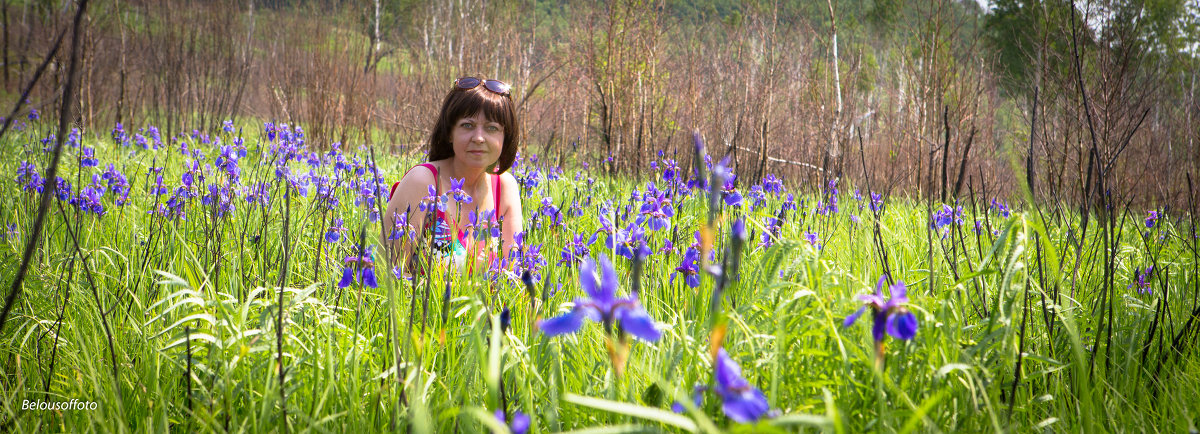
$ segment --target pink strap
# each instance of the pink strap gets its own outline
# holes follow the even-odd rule
[[[502,191],[502,183],[498,174],[493,174],[492,177],[493,181],[494,203],[494,213],[498,218]],[[415,167],[423,166],[430,170],[435,178],[435,187],[437,184],[438,169],[433,164],[427,163],[423,163],[409,169],[409,171],[405,173],[405,176]],[[397,181],[392,186],[389,193],[389,201],[390,201],[396,189],[401,182]]]
[[[501,194],[501,190],[500,175],[493,175],[494,185],[493,191],[494,193],[494,213],[498,218],[499,212]]]

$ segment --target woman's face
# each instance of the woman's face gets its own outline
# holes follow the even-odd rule
[[[499,123],[488,119],[481,112],[470,116],[459,119],[452,128],[451,135],[452,145],[457,162],[472,167],[488,168],[497,162],[501,153],[505,136],[504,127]]]

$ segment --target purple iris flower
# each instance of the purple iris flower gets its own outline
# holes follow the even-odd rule
[[[838,204],[838,192],[837,185],[838,179],[834,178],[829,181],[828,186],[825,190],[825,198],[822,200],[818,200],[815,212],[820,215],[835,214],[839,211]]]
[[[518,411],[514,412],[511,424],[507,422],[503,409],[499,409],[494,412],[495,418],[500,422],[506,424],[514,434],[523,434],[527,432],[531,423],[530,417],[525,413]]]
[[[194,196],[188,188],[181,186],[176,188],[171,197],[166,202],[164,209],[160,209],[160,215],[186,220],[186,213],[184,208],[188,201]]]
[[[1159,214],[1157,210],[1148,211],[1148,214],[1145,220],[1145,226],[1148,228],[1154,228],[1159,218]]]
[[[94,167],[98,166],[98,161],[95,157],[94,153],[94,149],[90,147],[83,147],[82,152],[82,157],[79,164],[83,167]]]
[[[526,247],[517,248],[522,254],[514,259],[514,273],[519,275],[528,272],[533,282],[537,283],[541,282],[541,270],[548,263],[540,252],[544,244],[539,244]]]
[[[109,182],[107,184],[111,192],[118,195],[124,195],[128,193],[129,183],[126,177],[111,163],[107,165],[107,169],[101,177]]]
[[[31,108],[27,118],[31,121],[35,121],[39,119],[39,115],[37,110],[33,108]]]
[[[597,281],[596,262],[589,258],[585,259],[580,270],[580,283],[588,297],[576,298],[574,308],[568,313],[539,322],[538,326],[548,337],[578,331],[585,318],[604,324],[606,332],[611,333],[614,323],[620,330],[643,340],[656,341],[661,337],[661,333],[635,295],[620,298],[616,296],[616,290],[619,285],[616,272],[607,258],[601,254],[600,260],[601,276]]]
[[[27,161],[22,161],[19,165],[17,171],[16,181],[21,184],[24,191],[28,191],[35,190],[39,193],[43,191],[43,184],[42,179],[35,166],[31,163]]]
[[[220,149],[221,152],[214,162],[217,167],[226,173],[233,182],[237,183],[240,178],[240,168],[237,164],[241,154],[237,147],[229,146],[222,146]]]
[[[269,142],[274,142],[276,135],[276,126],[271,122],[264,122],[264,131],[266,135]]]
[[[742,377],[739,365],[731,359],[725,349],[720,348],[718,354],[714,371],[715,382],[714,391],[723,399],[722,410],[730,419],[740,423],[753,423],[767,415],[770,409],[764,394],[758,389],[749,384],[747,380]]]
[[[990,208],[994,210],[1003,217],[1007,218],[1011,216],[1011,212],[1008,206],[1004,202],[999,200],[996,198],[992,198],[991,201]]]
[[[402,213],[393,213],[393,226],[392,230],[389,234],[388,239],[390,241],[398,240],[407,235],[410,235],[408,229],[408,215],[407,211]]]
[[[268,187],[265,182],[258,182],[250,185],[244,188],[243,193],[246,201],[252,204],[258,203],[265,208],[270,202],[270,196]]]
[[[647,227],[651,230],[656,231],[670,228],[670,219],[675,215],[673,207],[670,199],[651,194],[647,194],[645,198],[645,203],[641,206],[640,211],[641,215],[637,218],[637,224],[648,222]]]
[[[544,197],[541,202],[541,206],[538,213],[550,220],[551,225],[555,225],[564,226],[562,215],[558,207],[554,205],[552,198],[548,197]]]
[[[427,189],[427,195],[423,198],[418,207],[421,212],[432,212],[435,210],[445,212],[448,199],[447,195],[437,196],[436,189],[432,184]]]
[[[221,187],[217,184],[208,184],[209,193],[202,197],[202,204],[206,206],[216,206],[216,212],[218,217],[222,216],[234,209],[231,199],[232,192],[228,186]]]
[[[663,246],[657,250],[658,253],[663,254],[674,254],[675,250],[673,242],[669,239],[664,239]]]
[[[771,193],[777,196],[784,192],[783,181],[772,174],[767,174],[763,180],[763,188],[767,193]]]
[[[664,181],[671,182],[676,180],[679,174],[680,169],[677,164],[673,159],[663,159],[663,165],[662,178]]]
[[[128,145],[127,136],[125,132],[122,124],[118,122],[111,132],[111,136],[113,140],[115,145]]]
[[[1134,268],[1134,281],[1126,289],[1136,286],[1139,294],[1153,295],[1151,286],[1146,280],[1152,276],[1154,267],[1152,264],[1143,271],[1138,268]]]
[[[870,194],[871,201],[869,207],[874,212],[881,212],[882,208],[883,201],[881,195],[872,191]]]
[[[146,137],[141,134],[134,134],[133,139],[134,137],[134,143],[140,148],[145,150],[149,150],[150,146],[149,142]]]
[[[332,223],[325,235],[325,241],[331,243],[335,243],[339,241],[341,237],[341,233],[345,231],[343,219],[336,217],[332,219]]]
[[[673,283],[674,277],[681,272],[685,277],[685,282],[689,287],[694,289],[699,286],[700,282],[699,276],[700,268],[700,253],[697,248],[691,247],[686,252],[680,266],[676,267],[676,273],[672,273],[669,283]]]
[[[874,294],[863,294],[856,298],[865,304],[845,319],[843,326],[848,327],[854,323],[870,307],[873,313],[873,323],[872,336],[877,343],[882,342],[885,336],[885,332],[897,339],[906,340],[913,338],[918,330],[918,323],[915,315],[903,306],[908,300],[906,293],[906,286],[903,281],[898,281],[890,287],[891,298],[885,300],[882,291],[883,286],[886,281],[886,275],[880,277]]]
[[[491,210],[481,211],[477,213],[468,213],[468,228],[474,231],[474,236],[477,241],[482,241],[488,236],[495,238],[500,238],[502,227],[495,217],[495,209]]]
[[[943,207],[932,216],[931,228],[941,231],[943,239],[948,234],[952,225],[961,225],[963,221],[962,207],[952,208],[948,205],[943,204]]]
[[[766,198],[766,193],[761,185],[752,185],[747,196],[751,201],[749,207],[751,212],[762,206]]]
[[[72,196],[72,184],[61,177],[56,176],[57,186],[56,191],[56,195],[59,201],[67,201],[70,203]],[[41,189],[39,185],[39,192]]]
[[[80,143],[80,134],[78,128],[73,128],[71,132],[67,138],[67,145],[70,147],[78,147]]]
[[[82,188],[80,197],[77,198],[75,204],[84,211],[93,213],[99,216],[105,215],[105,210],[101,200],[104,191],[103,187],[93,186]]]
[[[652,255],[652,250],[645,244],[645,230],[635,223],[631,223],[626,229],[619,230],[608,236],[606,243],[609,249],[614,249],[618,255],[631,259],[633,259],[635,252],[642,257],[646,257]]]
[[[735,189],[737,175],[733,173],[727,173],[722,189],[723,193],[723,200],[727,206],[740,207],[742,202],[742,195]],[[718,164],[718,168],[717,172],[722,172],[719,169],[723,168],[723,164]]]
[[[806,241],[807,241],[817,249],[821,249],[820,239],[818,234],[816,232],[809,230],[804,233],[803,235]]]
[[[169,189],[164,186],[162,179],[163,179],[161,174],[157,174],[155,179],[155,183],[150,188],[150,193],[156,196],[162,195],[168,193]]]
[[[374,267],[373,254],[369,245],[367,248],[363,249],[359,255],[346,257],[344,261],[343,275],[338,285],[340,289],[348,286],[356,280],[360,281],[363,285],[373,288],[377,288],[377,281],[374,272]]]
[[[154,126],[148,126],[146,129],[146,135],[153,141],[155,145],[155,149],[162,145],[162,141],[161,134],[158,128]],[[74,135],[78,133],[73,131]]]
[[[451,188],[448,194],[452,199],[461,204],[468,204],[472,203],[472,197],[466,193],[463,189],[465,178],[461,179],[457,179],[451,178]]]
[[[572,240],[565,245],[561,253],[561,258],[558,264],[578,265],[586,258],[590,256],[590,247],[597,239],[598,233],[593,233],[589,239],[585,239],[583,234],[574,234]]]

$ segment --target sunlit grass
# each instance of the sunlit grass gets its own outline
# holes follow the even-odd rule
[[[113,162],[131,183],[130,204],[116,207],[111,191],[104,196],[105,215],[98,217],[56,200],[45,223],[45,237],[0,343],[5,369],[0,424],[14,431],[278,431],[483,430],[502,427],[491,416],[496,409],[530,414],[536,433],[599,427],[598,432],[678,430],[958,431],[1194,431],[1200,407],[1200,380],[1195,355],[1197,264],[1189,215],[1171,215],[1147,230],[1137,209],[1122,221],[1110,296],[1101,304],[1105,276],[1095,220],[1082,244],[1083,260],[1075,273],[1077,218],[1045,221],[1025,203],[1005,219],[979,201],[977,214],[964,205],[964,222],[943,239],[931,230],[925,204],[912,198],[890,197],[878,219],[880,242],[873,240],[875,216],[843,180],[839,212],[820,216],[813,211],[820,194],[814,186],[791,186],[799,209],[789,213],[772,247],[759,246],[767,217],[776,217],[786,197],[770,193],[755,211],[725,206],[715,215],[717,262],[728,247],[732,222],[743,217],[752,235],[714,318],[709,308],[716,279],[703,273],[698,289],[670,276],[708,217],[708,199],[701,190],[676,199],[672,229],[646,232],[653,251],[642,269],[640,299],[664,335],[655,343],[634,341],[620,377],[611,362],[603,326],[588,322],[576,333],[549,339],[536,328],[537,320],[565,313],[582,294],[576,266],[558,265],[559,251],[574,234],[598,231],[603,202],[612,201],[619,218],[634,188],[644,192],[648,179],[610,178],[573,164],[551,181],[543,165],[537,187],[525,190],[526,246],[541,245],[546,262],[532,300],[517,274],[504,274],[495,286],[478,277],[449,277],[440,272],[414,282],[395,279],[383,254],[376,254],[379,288],[338,287],[343,261],[361,237],[379,247],[380,226],[366,218],[376,198],[359,205],[346,183],[370,178],[346,171],[332,211],[315,202],[316,187],[302,197],[276,178],[273,155],[256,133],[246,135],[247,155],[239,160],[242,183],[269,182],[271,205],[262,208],[235,195],[235,207],[221,218],[195,196],[183,221],[147,212],[171,196],[147,194],[149,167],[162,166],[165,186],[175,189],[188,161],[169,140],[159,152],[114,146],[110,140],[86,140],[98,153],[100,167],[78,168],[75,148],[64,154],[62,172],[77,191]],[[18,162],[29,161],[44,171],[43,125],[36,123],[6,137],[0,225],[15,224],[19,234],[5,236],[0,260],[10,283],[34,220],[37,198],[14,179]],[[731,422],[713,391],[682,415],[670,412],[672,401],[689,401],[694,385],[713,383],[709,340],[715,323],[725,325],[724,347],[752,386],[762,390],[775,414],[752,428]],[[886,249],[892,279],[903,280],[920,327],[912,341],[887,339],[879,361],[867,318],[846,329],[842,321],[860,305],[854,296],[871,292],[884,269],[878,245]],[[21,411],[24,400],[60,401],[74,399],[99,402],[97,411]],[[602,233],[591,252],[613,258],[624,295],[631,291],[631,261],[606,248]],[[534,215],[547,195],[566,213],[565,227],[551,227]],[[1152,296],[1130,287],[1134,267],[1162,269],[1150,280]],[[393,160],[376,151],[387,182],[418,162]],[[337,244],[320,241],[333,215],[344,219],[348,232]],[[189,147],[202,149],[211,164],[221,150],[188,137]],[[283,394],[279,389],[278,321],[282,320]],[[367,150],[343,147],[346,162],[367,160]],[[330,156],[319,153],[325,163],[311,168],[316,175],[331,176]],[[1112,335],[1095,341],[1112,305]],[[509,308],[512,328],[500,333],[500,309]],[[289,165],[299,178],[311,167],[300,160]],[[514,172],[525,178],[533,165],[527,157]],[[206,182],[224,182],[229,178],[210,168]],[[622,228],[636,218],[640,202],[634,201]],[[803,237],[809,231],[819,235],[819,250]],[[112,329],[111,353],[101,314]],[[746,196],[751,183],[743,179],[737,189]],[[657,252],[671,238],[674,253]],[[566,212],[577,201],[583,215]],[[286,213],[289,239],[282,239]]]

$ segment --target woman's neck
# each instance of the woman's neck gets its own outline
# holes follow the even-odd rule
[[[470,191],[476,190],[475,189],[485,173],[483,169],[469,167],[459,164],[455,157],[451,157],[446,161],[447,173],[447,178],[464,179],[464,189]]]

